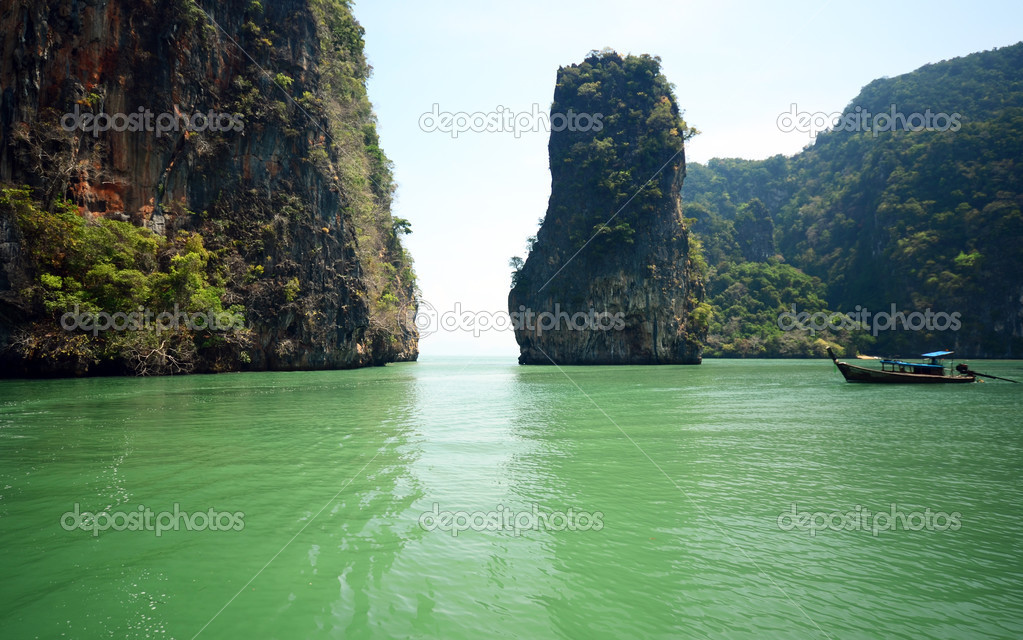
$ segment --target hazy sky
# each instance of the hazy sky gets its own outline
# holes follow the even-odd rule
[[[760,158],[797,152],[811,141],[805,134],[778,131],[778,116],[796,104],[799,111],[831,113],[843,109],[871,79],[910,72],[924,64],[1011,44],[1023,39],[1023,3],[1013,2],[774,2],[653,2],[648,0],[572,3],[525,1],[510,3],[365,0],[354,5],[355,14],[366,30],[366,52],[374,71],[368,90],[378,116],[383,148],[395,165],[398,193],[394,214],[411,220],[414,233],[405,240],[414,258],[427,311],[453,322],[456,309],[493,318],[507,310],[511,255],[525,256],[524,244],[544,214],[550,192],[546,131],[452,134],[420,129],[421,116],[435,108],[450,114],[505,111],[515,114],[549,110],[558,67],[581,62],[590,50],[611,47],[621,53],[660,55],[663,73],[673,83],[687,122],[703,132],[686,146],[688,162],[703,162],[714,157]],[[457,327],[425,336],[420,343],[421,354],[518,354],[511,332],[485,331],[478,337]]]

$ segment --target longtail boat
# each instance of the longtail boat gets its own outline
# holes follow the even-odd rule
[[[951,367],[946,372],[946,368],[942,362],[943,358],[954,353],[950,351],[939,351],[923,354],[922,357],[929,359],[930,363],[914,363],[892,359],[880,359],[881,368],[879,369],[850,364],[839,360],[829,346],[827,352],[847,382],[931,384],[936,383],[971,383],[976,381],[976,372],[971,371],[966,365],[960,364],[954,371]]]

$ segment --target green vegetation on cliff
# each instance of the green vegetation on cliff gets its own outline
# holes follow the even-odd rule
[[[552,172],[558,172],[564,190],[575,193],[586,192],[583,202],[559,202],[551,211],[568,228],[572,247],[578,249],[591,238],[596,250],[606,250],[621,244],[630,244],[642,217],[656,211],[666,194],[660,181],[648,181],[669,161],[673,171],[684,165],[679,158],[685,140],[694,134],[681,117],[669,82],[660,72],[660,60],[648,55],[622,57],[611,50],[591,54],[582,64],[563,68],[559,74],[551,114],[585,114],[589,119],[577,120],[581,127],[592,121],[592,135],[551,136]],[[608,218],[617,211],[615,218],[607,224]]]
[[[237,304],[224,309],[224,273],[198,233],[182,231],[171,240],[129,223],[105,218],[87,223],[70,203],[58,202],[52,211],[39,209],[27,189],[0,189],[0,216],[17,223],[24,248],[23,257],[32,267],[35,278],[19,293],[33,308],[45,310],[56,323],[40,322],[34,330],[17,333],[13,347],[26,359],[44,361],[43,371],[69,361],[73,371],[148,374],[192,372],[200,349],[208,356],[228,343],[247,348],[251,333],[244,328],[244,308]],[[218,325],[230,326],[231,331],[216,331]]]

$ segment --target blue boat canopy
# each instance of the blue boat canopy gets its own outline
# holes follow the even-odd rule
[[[936,351],[934,352],[922,354],[922,357],[928,358],[932,358],[941,357],[953,354],[955,352],[949,351]]]

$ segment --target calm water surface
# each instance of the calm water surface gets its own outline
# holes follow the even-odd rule
[[[698,367],[519,367],[509,360],[452,358],[353,371],[243,374],[165,378],[0,382],[0,632],[3,638],[204,638],[483,638],[1023,638],[1023,386],[997,382],[925,388],[846,385],[829,361],[708,361]],[[77,512],[106,512],[107,530],[75,529]],[[1021,362],[997,362],[975,367],[997,375],[1023,377]],[[211,511],[227,530],[203,527]]]

